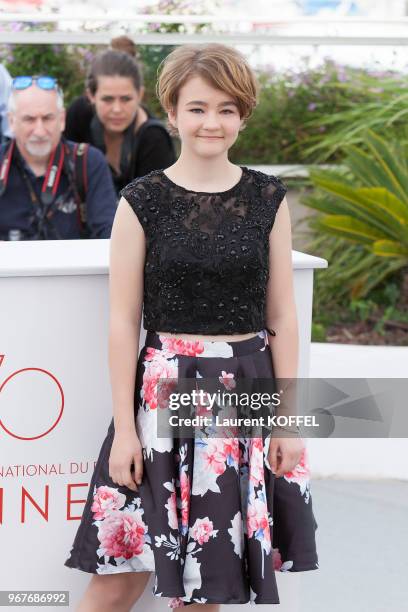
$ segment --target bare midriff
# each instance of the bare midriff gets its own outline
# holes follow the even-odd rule
[[[229,335],[200,335],[192,334],[174,333],[164,332],[158,331],[157,334],[167,337],[179,338],[183,340],[192,341],[196,340],[211,341],[217,341],[232,342],[236,341],[245,340],[256,336],[258,334],[253,332],[245,334]]]

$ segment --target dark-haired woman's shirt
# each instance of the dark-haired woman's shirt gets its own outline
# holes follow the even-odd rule
[[[172,165],[176,159],[174,149],[168,136],[163,128],[152,125],[144,130],[138,144],[138,152],[134,163],[127,176],[119,174],[110,166],[113,181],[117,193],[128,184],[129,180],[144,176],[153,170],[164,169]],[[73,101],[67,110],[65,134],[67,139],[77,142],[85,142],[97,147],[105,154],[105,150],[94,139],[92,135],[91,124],[95,114],[92,105],[86,96],[80,96]],[[154,115],[144,106],[142,106],[149,118],[154,119]]]

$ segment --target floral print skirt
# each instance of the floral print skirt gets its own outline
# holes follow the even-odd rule
[[[271,353],[266,330],[248,339],[230,342],[202,340],[186,341],[176,337],[168,337],[149,331],[138,359],[135,390],[135,415],[137,431],[143,450],[143,478],[137,492],[116,484],[110,479],[108,462],[114,435],[114,424],[112,418],[95,467],[83,513],[66,566],[95,574],[112,574],[122,572],[155,572],[154,595],[169,598],[169,608],[195,603],[244,604],[279,604],[275,571],[299,572],[318,569],[315,535],[317,524],[313,512],[307,451],[305,446],[298,466],[278,479],[271,471],[268,460],[269,438],[159,438],[156,431],[157,405],[157,380],[165,378],[218,378],[229,390],[237,378],[269,378],[274,376]]]

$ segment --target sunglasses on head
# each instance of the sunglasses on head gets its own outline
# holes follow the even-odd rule
[[[15,90],[23,90],[30,87],[34,83],[40,88],[44,90],[57,90],[58,88],[57,80],[53,77],[49,76],[18,76],[13,79],[12,84],[12,88]]]

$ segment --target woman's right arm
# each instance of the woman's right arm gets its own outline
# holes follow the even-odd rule
[[[110,307],[109,332],[109,363],[112,394],[114,425],[115,433],[109,463],[109,473],[113,481],[136,491],[135,481],[140,484],[143,469],[141,445],[137,435],[134,408],[134,395],[139,343],[139,334],[142,314],[143,298],[145,251],[145,236],[144,231],[136,215],[125,198],[121,197],[112,227],[110,243],[109,295]],[[134,479],[130,470],[132,462],[135,466]]]

